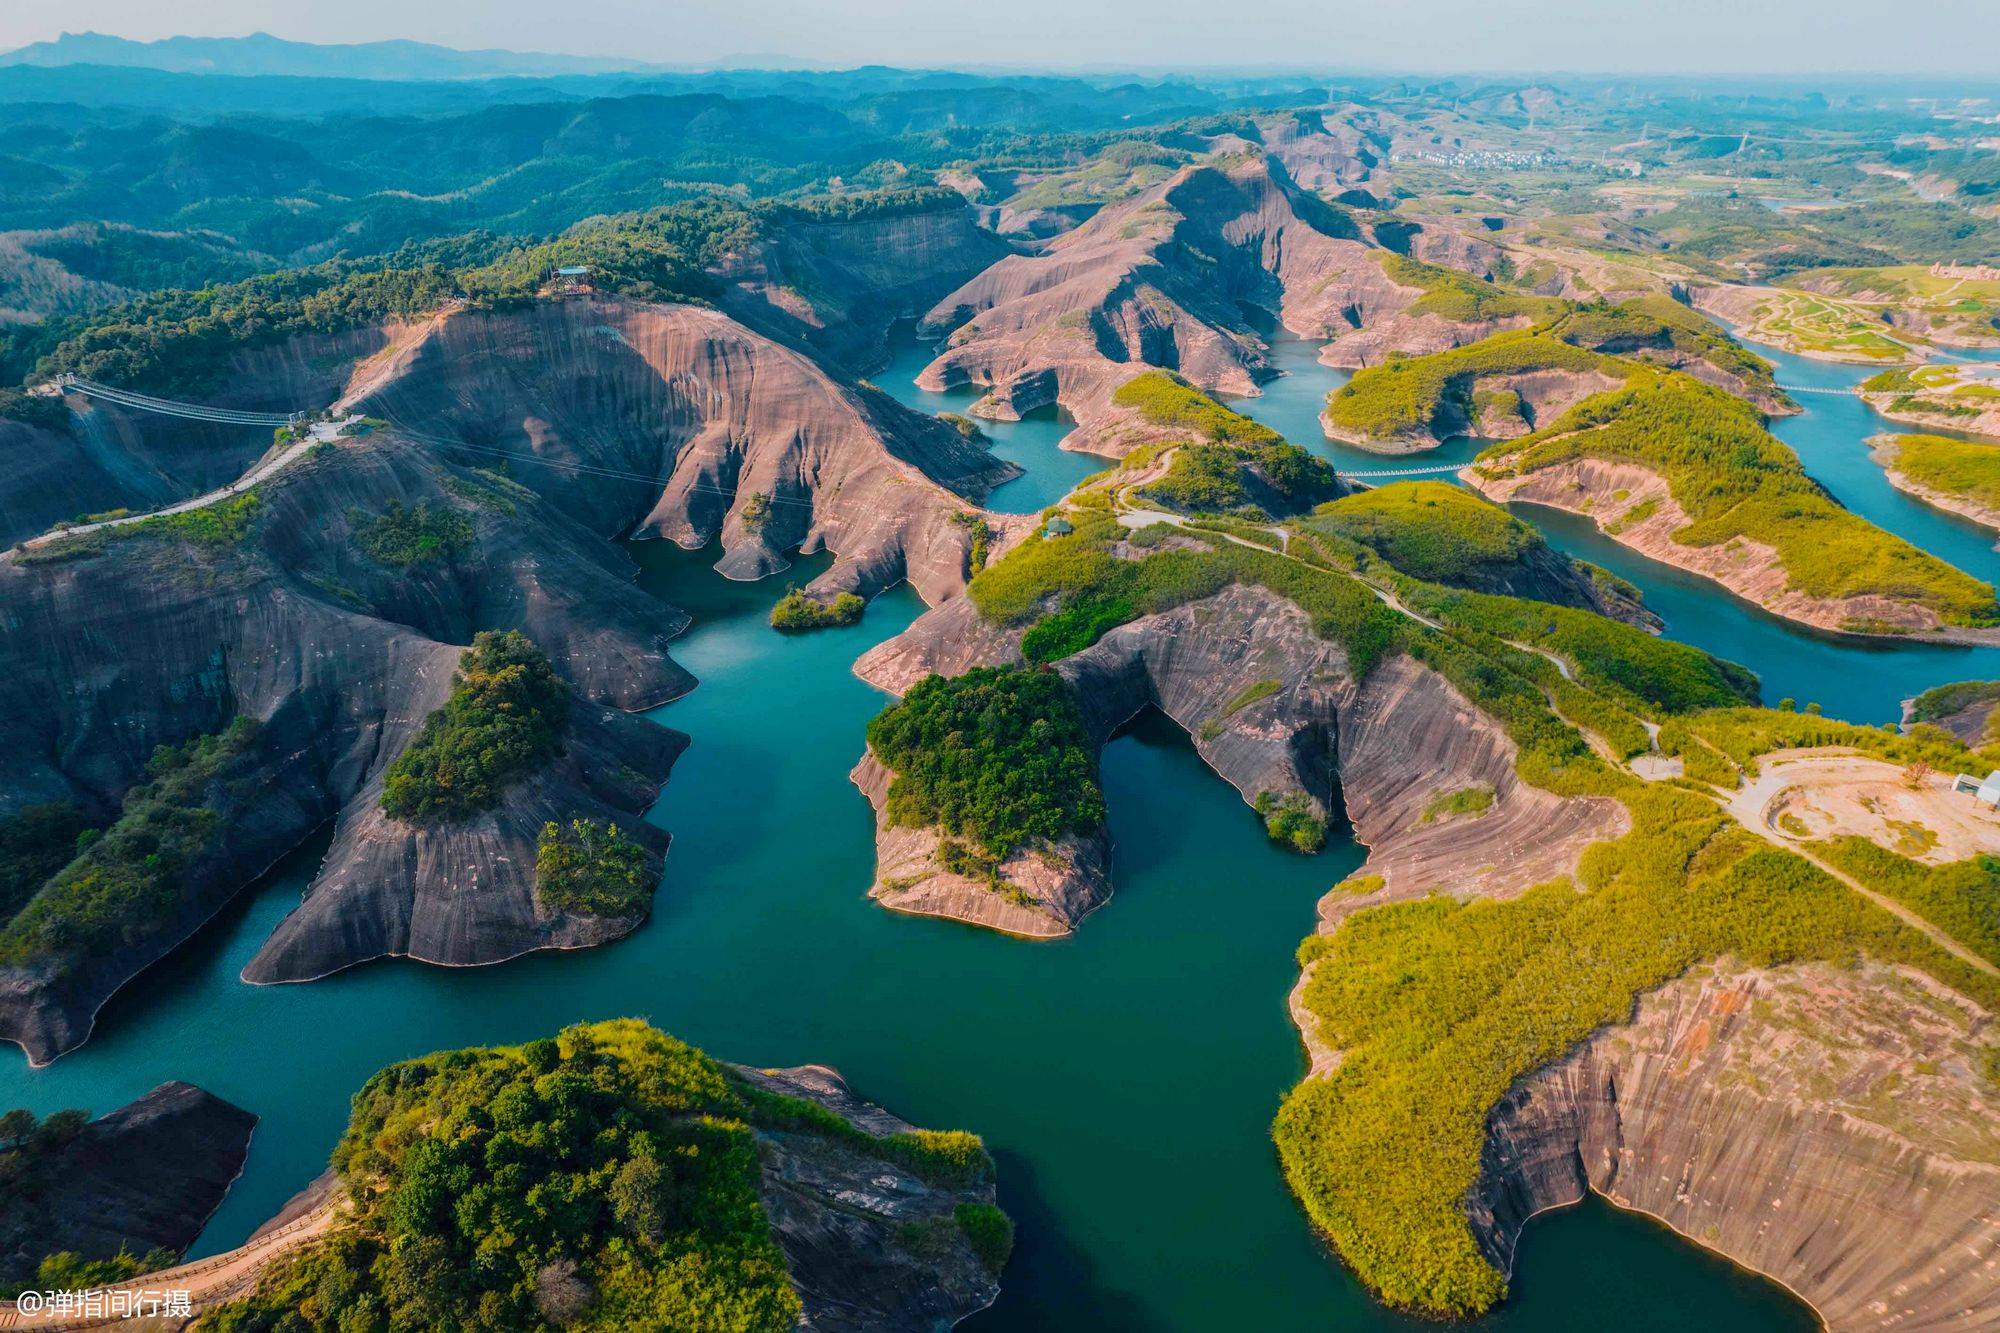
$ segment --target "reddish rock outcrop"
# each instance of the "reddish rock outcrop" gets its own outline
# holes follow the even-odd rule
[[[125,933],[120,947],[83,956],[61,948],[0,970],[0,1032],[42,1062],[84,1041],[98,1006],[138,971],[175,947],[253,878],[332,819],[334,846],[302,903],[245,972],[254,981],[304,980],[385,953],[462,966],[617,938],[643,918],[588,919],[540,908],[532,889],[536,836],[545,819],[617,820],[659,861],[667,838],[641,821],[684,739],[615,710],[654,706],[691,686],[666,649],[687,618],[634,587],[632,563],[607,540],[637,530],[695,546],[720,538],[724,574],[752,578],[784,567],[793,548],[830,549],[840,557],[813,590],[874,592],[904,578],[935,602],[963,588],[970,533],[954,518],[1011,469],[938,422],[834,381],[813,361],[707,309],[575,300],[497,312],[464,311],[327,348],[309,339],[264,353],[284,391],[346,398],[391,427],[307,458],[262,483],[243,539],[190,547],[168,532],[130,529],[0,559],[0,816],[39,802],[68,799],[108,823],[155,750],[254,719],[257,739],[204,798],[221,817],[175,904]],[[567,756],[477,819],[417,830],[386,820],[377,807],[382,773],[444,695],[458,648],[480,629],[523,630],[579,688]],[[401,565],[371,556],[360,529],[393,506],[453,514],[472,534],[460,551]]]
[[[1117,385],[1148,365],[1174,369],[1207,390],[1248,395],[1269,371],[1264,345],[1245,320],[1245,305],[1275,311],[1287,329],[1321,339],[1415,298],[1386,281],[1369,244],[1348,217],[1296,186],[1278,163],[1259,153],[1223,166],[1189,167],[1156,188],[1108,207],[1037,254],[1005,258],[936,304],[925,324],[951,338],[918,382],[931,390],[971,383],[989,389],[974,413],[1005,419],[1060,401],[1081,423],[1077,446],[1107,452],[1091,435],[1117,415],[1109,400]]]
[[[1599,1032],[1570,1057],[1523,1080],[1490,1115],[1481,1179],[1467,1203],[1476,1234],[1496,1264],[1510,1268],[1522,1224],[1536,1212],[1574,1202],[1588,1189],[1658,1218],[1691,1240],[1779,1280],[1811,1303],[1833,1333],[1879,1329],[1964,1331],[2000,1326],[2000,1283],[1993,1276],[1993,1256],[2000,1247],[2000,1094],[1984,1071],[1992,1018],[1925,979],[1873,963],[1848,968],[1816,964],[1765,970],[1724,963],[1671,983],[1641,1000],[1631,1021]]]

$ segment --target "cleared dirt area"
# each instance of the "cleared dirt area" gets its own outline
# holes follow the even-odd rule
[[[1903,767],[1858,754],[1825,750],[1781,751],[1762,760],[1760,775],[1732,804],[1753,815],[1755,822],[1788,840],[1815,840],[1856,833],[1909,858],[1932,865],[1961,860],[1982,853],[2000,854],[2000,814],[1969,796],[1951,790],[1952,774],[1931,773],[1913,788]]]

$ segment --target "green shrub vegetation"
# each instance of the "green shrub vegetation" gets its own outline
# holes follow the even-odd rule
[[[1964,498],[1989,509],[2000,511],[2000,445],[1925,435],[1901,435],[1891,440],[1889,466],[1918,484],[1952,497]]]
[[[545,823],[539,837],[535,873],[536,900],[545,910],[603,917],[628,918],[642,914],[650,901],[655,879],[644,846],[625,835],[617,824],[574,818],[567,826],[554,822]]]
[[[166,1248],[157,1248],[137,1256],[123,1249],[106,1258],[89,1260],[72,1251],[59,1251],[45,1255],[38,1264],[33,1278],[15,1289],[0,1283],[0,1297],[18,1296],[21,1290],[60,1291],[82,1291],[113,1285],[144,1274],[173,1266],[180,1258],[179,1252]]]
[[[1114,406],[1135,410],[1150,424],[1186,431],[1189,439],[1199,442],[1241,445],[1283,443],[1277,431],[1231,410],[1172,371],[1149,370],[1125,382],[1113,394]]]
[[[889,1162],[938,1159],[992,1166],[973,1135],[937,1135],[940,1145],[873,1138],[824,1108],[757,1090],[704,1054],[633,1019],[580,1026],[526,1045],[444,1052],[384,1068],[362,1088],[332,1161],[355,1203],[352,1216],[328,1237],[266,1269],[254,1294],[213,1314],[207,1323],[224,1333],[388,1333],[401,1329],[450,1328],[476,1333],[555,1327],[595,1330],[647,1328],[783,1333],[795,1327],[802,1308],[760,1200],[759,1131],[831,1138]],[[952,1217],[975,1252],[1003,1260],[1001,1220],[982,1214]]]
[[[1281,682],[1275,679],[1260,679],[1247,685],[1223,705],[1218,716],[1228,716],[1261,700],[1277,693],[1281,687]]]
[[[953,412],[942,412],[937,415],[939,420],[950,426],[966,439],[977,440],[984,438],[984,431],[976,420],[962,414]]]
[[[1415,481],[1391,483],[1352,494],[1320,507],[1306,528],[1334,533],[1367,546],[1402,572],[1426,581],[1464,586],[1516,565],[1545,544],[1532,526],[1459,486],[1444,482]]]
[[[1133,619],[1135,614],[1130,602],[1122,596],[1103,596],[1083,592],[1067,600],[1061,610],[1039,621],[1024,634],[1021,644],[1022,655],[1028,662],[1039,665],[1057,661],[1089,647],[1110,630]]]
[[[1188,442],[1176,449],[1166,476],[1146,487],[1145,496],[1182,513],[1262,513],[1265,506],[1261,491],[1268,492],[1287,510],[1303,509],[1339,492],[1331,466],[1262,424],[1233,411],[1172,372],[1154,369],[1125,382],[1113,395],[1115,405],[1136,410],[1151,424],[1187,432]],[[1126,460],[1127,471],[1155,455],[1150,452]]]
[[[2000,681],[1965,681],[1942,685],[1923,691],[1911,701],[1911,721],[1916,722],[1934,722],[1980,703],[2000,699]]]
[[[951,515],[953,524],[966,529],[969,535],[966,575],[968,579],[986,566],[993,534],[991,527],[982,516],[970,511],[960,510]]]
[[[1636,464],[1660,474],[1691,523],[1673,536],[1684,545],[1709,546],[1742,537],[1775,547],[1791,587],[1814,597],[1888,596],[1928,607],[1950,624],[1985,625],[2000,619],[1993,589],[1839,506],[1804,471],[1794,453],[1768,434],[1757,411],[1738,398],[1681,374],[1641,371],[1619,390],[1585,399],[1535,435],[1481,453],[1480,467],[1521,474],[1579,457],[1597,457]]]
[[[475,534],[471,522],[447,504],[434,507],[424,502],[411,509],[392,499],[381,515],[371,516],[357,512],[351,516],[355,542],[362,551],[379,564],[400,568],[408,568],[457,555],[473,543]]]
[[[972,1249],[989,1271],[997,1275],[1004,1267],[1012,1253],[1014,1238],[1013,1224],[1004,1212],[994,1205],[981,1203],[960,1203],[954,1210],[953,1219],[964,1234]]]
[[[1611,354],[1669,352],[1699,358],[1755,390],[1777,394],[1772,364],[1746,349],[1705,317],[1661,293],[1617,303],[1597,302],[1580,305],[1552,326],[1552,332],[1563,340],[1588,349]]]
[[[1007,668],[976,668],[959,677],[929,676],[870,722],[867,734],[871,751],[896,774],[888,793],[887,814],[893,824],[936,828],[948,836],[971,839],[993,857],[1003,858],[1026,844],[1094,830],[1104,821],[1104,805],[1096,774],[1096,760],[1075,701],[1063,679],[1052,672]]]
[[[1984,855],[1941,865],[1927,865],[1894,853],[1863,837],[1850,835],[1814,846],[1820,857],[1913,911],[1990,962],[2000,965],[2000,858]]]
[[[774,606],[770,616],[770,624],[780,631],[795,632],[856,624],[860,620],[866,605],[864,599],[852,592],[839,593],[830,603],[822,603],[792,586]]]
[[[1277,793],[1267,790],[1259,793],[1253,804],[1256,811],[1263,818],[1267,834],[1273,841],[1304,854],[1315,854],[1324,848],[1326,837],[1326,822],[1316,811],[1310,799],[1302,792]]]
[[[1403,902],[1347,917],[1333,934],[1308,938],[1299,956],[1310,972],[1302,998],[1325,1041],[1345,1054],[1333,1074],[1301,1083],[1283,1104],[1274,1131],[1286,1175],[1312,1218],[1364,1281],[1394,1305],[1441,1315],[1470,1315],[1487,1309],[1504,1295],[1505,1279],[1481,1254],[1462,1209],[1479,1176],[1487,1113],[1515,1080],[1567,1053],[1594,1029],[1627,1019],[1634,997],[1724,953],[1759,967],[1815,959],[1846,962],[1859,953],[1914,966],[1990,1005],[2000,987],[1797,856],[1769,847],[1728,820],[1710,800],[1670,787],[1617,785],[1634,821],[1631,834],[1587,850],[1576,879],[1543,885],[1513,900],[1462,903],[1445,896]]]
[[[962,1188],[982,1184],[994,1178],[994,1164],[979,1136],[965,1132],[915,1129],[880,1137],[871,1136],[825,1106],[811,1100],[773,1092],[746,1084],[737,1089],[751,1109],[751,1117],[759,1127],[838,1139],[867,1150],[912,1171],[931,1184],[946,1188]]]
[[[495,305],[533,297],[556,265],[588,262],[595,287],[647,300],[706,300],[717,290],[709,269],[755,235],[756,216],[739,205],[711,196],[644,211],[589,218],[546,241],[524,244],[487,237],[461,237],[413,245],[386,258],[336,261],[198,289],[159,291],[106,310],[48,321],[15,357],[37,361],[37,376],[66,372],[159,394],[194,396],[214,385],[234,351],[308,333],[336,333],[390,319],[431,313],[453,299]]]
[[[1513,292],[1466,273],[1418,261],[1386,250],[1376,255],[1387,277],[1399,286],[1424,288],[1424,295],[1407,309],[1413,315],[1432,314],[1455,323],[1470,323],[1518,318],[1540,321],[1556,317],[1567,308],[1561,299]]]
[[[985,618],[1001,625],[1026,625],[1076,605],[1111,606],[1124,620],[1153,614],[1214,595],[1235,582],[1255,583],[1295,602],[1311,617],[1316,633],[1343,645],[1356,672],[1362,674],[1392,645],[1397,617],[1351,577],[1330,577],[1275,554],[1224,543],[1213,550],[1163,549],[1136,560],[1118,559],[1112,552],[1124,530],[1106,513],[1073,509],[1074,533],[1059,538],[1031,537],[976,577],[968,590]],[[1108,615],[1094,615],[1091,626],[1100,634],[1115,626]]]
[[[1427,803],[1420,820],[1426,823],[1480,815],[1491,809],[1495,799],[1495,792],[1491,786],[1481,784],[1438,793]]]
[[[1923,387],[1909,368],[1900,366],[1883,370],[1862,381],[1858,388],[1865,393],[1910,393]]]
[[[1329,423],[1343,433],[1368,440],[1390,441],[1427,435],[1447,411],[1468,422],[1472,417],[1471,390],[1476,381],[1484,377],[1547,370],[1598,372],[1622,379],[1632,366],[1536,330],[1496,334],[1471,345],[1365,368],[1329,396],[1326,413]]]
[[[186,879],[222,832],[210,788],[240,776],[240,762],[252,754],[258,726],[248,718],[239,718],[220,734],[199,737],[181,746],[159,746],[148,765],[146,780],[127,791],[118,819],[99,836],[92,831],[71,836],[71,856],[26,898],[0,932],[0,962],[19,963],[42,958],[107,954],[149,937],[162,921],[171,921],[187,886]],[[49,864],[60,849],[45,844],[34,864]]]
[[[1261,513],[1245,481],[1243,465],[1237,453],[1229,448],[1205,445],[1183,445],[1175,450],[1165,476],[1143,488],[1142,498],[1184,514],[1246,512]]]
[[[73,801],[59,801],[26,806],[13,816],[0,821],[0,920],[11,916],[51,876],[76,857],[81,848],[79,840],[97,836],[96,826]]]
[[[413,823],[453,819],[491,808],[507,786],[542,768],[559,753],[568,719],[569,690],[541,651],[520,633],[483,631],[461,658],[447,703],[429,716],[418,735],[388,768],[380,805],[393,818]]]

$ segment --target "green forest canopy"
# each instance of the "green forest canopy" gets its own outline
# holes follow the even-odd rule
[[[210,1317],[218,1333],[363,1333],[446,1328],[492,1333],[534,1328],[727,1330],[731,1333],[788,1333],[802,1309],[761,1202],[758,1128],[823,1136],[952,1188],[989,1180],[993,1165],[976,1137],[958,1132],[913,1131],[876,1139],[816,1104],[755,1089],[709,1056],[634,1019],[580,1025],[526,1045],[441,1052],[387,1067],[362,1087],[332,1161],[355,1204],[352,1218],[324,1240],[267,1270],[254,1294]],[[989,1207],[956,1221],[968,1245],[995,1247],[1005,1219]]]
[[[1074,698],[1060,675],[1036,670],[980,667],[956,677],[928,676],[868,724],[870,750],[896,774],[887,797],[891,822],[931,828],[978,842],[992,857],[1003,858],[1025,844],[1094,830],[1105,817],[1095,758]]]

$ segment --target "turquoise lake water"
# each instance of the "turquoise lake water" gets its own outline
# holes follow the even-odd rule
[[[873,864],[870,811],[845,778],[882,697],[850,673],[859,653],[903,629],[922,608],[907,588],[880,597],[857,627],[780,637],[764,621],[783,585],[823,569],[823,557],[758,584],[726,583],[707,568],[714,555],[638,543],[643,585],[696,616],[674,653],[702,684],[652,715],[694,738],[651,818],[676,834],[651,922],[610,947],[461,971],[387,961],[304,986],[249,988],[236,974],[308,881],[326,842],[303,848],[192,942],[108,1005],[93,1041],[43,1071],[0,1059],[0,1105],[111,1109],[170,1077],[196,1082],[262,1115],[245,1174],[196,1249],[203,1254],[234,1245],[325,1164],[354,1090],[380,1065],[437,1048],[529,1039],[569,1022],[635,1013],[725,1058],[759,1064],[832,1063],[861,1091],[915,1122],[982,1132],[1002,1166],[1002,1199],[1022,1229],[1000,1303],[967,1330],[1415,1330],[1436,1327],[1381,1311],[1318,1245],[1282,1184],[1268,1136],[1271,1115],[1302,1066],[1284,1004],[1316,898],[1362,859],[1350,841],[1309,860],[1274,850],[1251,814],[1168,723],[1146,718],[1105,751],[1117,895],[1070,940],[1038,944],[884,912],[864,899]],[[1788,1332],[1814,1327],[1808,1312],[1780,1290],[1677,1239],[1650,1221],[1593,1201],[1530,1226],[1509,1306],[1473,1327],[1510,1333]],[[1637,581],[1674,634],[1757,668],[1772,699],[1786,693],[1865,720],[1881,720],[1921,684],[2000,671],[1993,650],[1865,647],[1797,632],[1702,583],[1627,554],[1580,522],[1527,510],[1556,543]],[[1779,431],[1847,504],[1982,575],[2000,572],[1975,533],[1893,495],[1858,442],[1880,424],[1817,395]],[[1280,363],[1295,372],[1237,406],[1358,469],[1385,461],[1319,442],[1317,402],[1337,380],[1302,343],[1278,343]],[[1062,422],[1005,435],[1029,475],[994,494],[998,507],[1036,510],[1102,462],[1054,450]],[[922,349],[909,347],[876,382],[934,412],[954,404],[909,388]],[[1808,363],[1779,369],[1789,383],[1860,372]]]
[[[1730,594],[1712,582],[1638,555],[1599,532],[1589,518],[1522,503],[1511,508],[1539,527],[1555,548],[1611,570],[1639,587],[1671,636],[1755,669],[1763,679],[1765,701],[1819,702],[1827,714],[1873,724],[1898,719],[1901,700],[1939,683],[1975,678],[2000,678],[2000,648],[1888,643],[1820,633],[1786,622]],[[1883,420],[1853,395],[1800,394],[1801,415],[1774,419],[1772,431],[1798,453],[1807,471],[1849,509],[1985,581],[2000,579],[2000,559],[1991,533],[1897,492],[1869,456],[1868,437],[1906,428]],[[1323,439],[1317,418],[1324,396],[1348,377],[1317,362],[1317,345],[1294,338],[1273,340],[1274,362],[1287,373],[1257,396],[1232,400],[1232,406],[1349,470],[1470,461],[1484,444],[1460,438],[1408,460],[1385,457]],[[1813,361],[1759,346],[1756,350],[1774,363],[1780,383],[1847,390],[1874,372],[1871,368]]]

